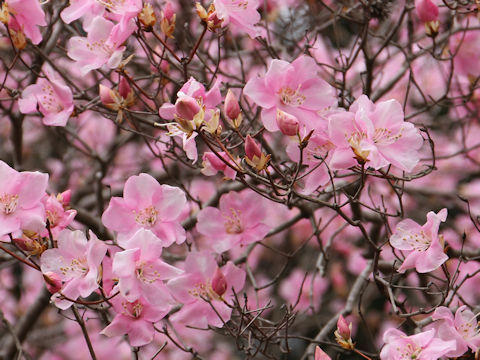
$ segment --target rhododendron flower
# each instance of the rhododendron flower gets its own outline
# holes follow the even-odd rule
[[[106,63],[111,69],[115,68],[120,64],[125,47],[122,45],[135,29],[129,27],[124,30],[115,34],[115,38],[111,39],[111,35],[114,24],[100,16],[92,20],[87,37],[85,38],[76,36],[71,38],[68,44],[68,56],[77,62],[80,67],[80,71],[84,75],[90,71],[101,67]]]
[[[166,304],[170,299],[168,291],[163,284],[162,280],[167,280],[179,275],[184,272],[164,262],[160,259],[162,251],[162,244],[150,230],[140,229],[129,241],[127,250],[122,251],[115,253],[112,266],[113,276],[118,279],[118,289],[122,295],[127,301],[132,302],[143,296],[149,303],[157,305],[162,303]]]
[[[132,302],[130,302],[119,294],[110,300],[117,314],[109,325],[101,331],[101,334],[111,337],[127,334],[131,346],[142,346],[151,342],[154,338],[155,333],[154,324],[163,318],[169,312],[164,307],[160,307],[149,304],[144,298],[140,298]]]
[[[120,245],[128,248],[128,241],[139,229],[143,228],[151,230],[160,240],[162,246],[169,246],[175,242],[180,245],[185,239],[185,231],[179,222],[179,217],[186,204],[185,194],[178,188],[167,185],[161,185],[150,175],[143,173],[137,176],[132,176],[126,181],[124,189],[124,198],[112,197],[109,205],[102,217],[102,221],[107,228],[119,232],[118,240]]]
[[[231,24],[230,28],[234,33],[238,33],[242,31],[246,32],[252,39],[259,35],[259,31],[254,25],[260,21],[261,17],[257,10],[259,6],[258,0],[214,0],[213,2],[216,11],[216,15],[221,21],[221,26],[224,27]]]
[[[451,311],[446,307],[438,307],[432,316],[432,319],[435,320],[432,326],[436,332],[436,336],[444,341],[455,340],[456,346],[454,350],[452,350],[446,354],[449,357],[459,357],[465,353],[470,348],[474,353],[480,348],[480,336],[477,322],[475,314],[464,305],[458,308],[454,317]]]
[[[90,241],[88,240],[83,232],[79,230],[74,231],[64,230],[58,234],[57,240],[58,248],[49,249],[44,252],[41,257],[41,267],[42,273],[47,274],[51,272],[59,276],[64,283],[60,292],[53,295],[52,298],[58,308],[65,310],[71,306],[72,302],[63,298],[62,295],[72,300],[76,300],[79,296],[83,297],[87,297],[99,287],[98,282],[100,274],[100,265],[107,251],[107,246],[95,236],[93,232],[89,232]]]
[[[44,71],[48,79],[40,78],[35,85],[28,86],[22,93],[22,97],[19,101],[19,108],[20,112],[28,114],[33,112],[40,111],[43,116],[42,121],[45,125],[52,126],[65,126],[74,109],[72,92],[69,87],[65,85],[50,67],[45,67]]]
[[[48,181],[48,175],[37,172],[18,172],[0,160],[0,237],[21,229],[26,229],[36,231],[40,231],[45,225],[45,211],[41,199],[44,197]]]
[[[248,191],[240,193],[232,191],[221,196],[218,209],[213,207],[207,207],[201,210],[198,215],[197,230],[208,239],[208,242],[212,249],[220,253],[228,250],[235,246],[239,245],[244,246],[263,239],[271,228],[265,224],[266,218],[266,209],[261,197],[252,191]]]
[[[218,266],[211,254],[204,252],[190,252],[186,258],[184,268],[186,272],[182,275],[169,281],[167,285],[176,299],[183,304],[182,309],[170,317],[173,322],[179,322],[188,325],[202,327],[207,327],[207,325],[222,327],[224,323],[230,319],[232,309],[224,303],[233,299],[233,290],[237,293],[243,288],[245,277],[245,272],[229,261],[224,267],[220,268],[223,277],[222,282],[227,282],[222,287],[226,286],[225,292],[221,295],[218,294],[219,288],[218,271]],[[216,292],[211,283],[215,282],[215,278],[217,278],[215,285]]]
[[[383,360],[403,360],[407,359],[424,360],[435,360],[440,358],[455,348],[455,341],[445,341],[434,337],[434,331],[433,329],[410,336],[408,336],[401,331],[390,327],[384,334],[383,337],[385,344],[380,354],[380,358]]]
[[[384,101],[374,104],[366,95],[361,95],[350,107],[349,111],[336,113],[330,116],[328,128],[330,140],[336,147],[329,165],[334,169],[346,169],[360,163],[377,170],[391,164],[405,171],[412,171],[419,160],[418,150],[422,146],[423,138],[413,124],[404,121],[404,114],[401,104],[395,100]]]
[[[436,214],[432,212],[427,213],[427,222],[422,226],[410,219],[406,219],[397,224],[394,234],[390,237],[390,244],[395,248],[404,251],[410,251],[398,271],[403,273],[408,269],[414,268],[420,273],[424,273],[432,271],[441,266],[449,257],[443,251],[443,237],[439,236],[438,233],[440,223],[445,221],[447,217],[447,209],[443,209]]]
[[[53,236],[56,237],[60,231],[66,228],[73,220],[77,213],[77,211],[72,209],[68,209],[69,201],[64,200],[63,195],[68,192],[68,197],[70,190],[61,194],[56,195],[45,196],[42,200],[45,208],[46,216],[49,222],[50,230]],[[48,238],[48,231],[46,228],[42,235]]]
[[[320,117],[318,113],[336,104],[335,91],[331,86],[317,75],[318,67],[313,58],[306,56],[301,56],[291,63],[276,59],[272,60],[267,72],[264,77],[253,77],[247,83],[244,89],[244,94],[262,108],[261,118],[266,129],[270,131],[275,131],[279,130],[276,119],[278,109],[288,113],[297,118],[301,126],[307,127],[308,131],[317,127]]]
[[[39,0],[6,0],[2,5],[6,11],[13,15],[16,21],[20,26],[27,37],[31,40],[33,44],[38,44],[42,41],[42,36],[38,26],[46,26],[45,14],[41,7]]]

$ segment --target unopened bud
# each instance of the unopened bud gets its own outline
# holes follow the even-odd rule
[[[197,101],[193,98],[188,96],[178,98],[175,104],[175,111],[177,116],[185,120],[193,120],[195,116],[201,109],[201,108]]]
[[[245,152],[246,156],[249,160],[253,161],[254,157],[260,158],[262,154],[260,147],[253,138],[249,135],[247,135],[245,142]]]
[[[162,17],[160,25],[162,31],[167,37],[172,38],[173,38],[173,33],[175,29],[176,21],[176,15],[173,9],[171,2],[167,2],[162,11]]]
[[[213,276],[212,283],[211,283],[213,291],[219,296],[221,297],[226,292],[227,288],[227,281],[224,275],[221,270],[217,267]]]
[[[13,241],[18,247],[30,255],[40,255],[47,249],[47,245],[39,235],[38,233],[32,231],[28,231],[24,230],[22,236],[18,238],[14,238]]]
[[[347,349],[354,349],[354,345],[351,338],[352,323],[348,324],[344,317],[341,314],[337,322],[337,329],[334,333],[337,342],[342,348]]]
[[[149,3],[145,3],[143,7],[141,12],[138,14],[138,18],[141,23],[148,29],[150,29],[154,26],[156,22],[156,18],[154,10],[151,4]]]
[[[71,190],[69,189],[57,195],[57,200],[65,207],[69,206],[71,198]]]
[[[128,81],[125,77],[122,77],[119,83],[118,90],[119,93],[122,98],[126,99],[129,95],[132,90]]]
[[[415,0],[415,4],[416,10],[418,16],[421,21],[426,23],[427,22],[434,21],[438,19],[439,11],[438,6],[430,0]]]
[[[62,282],[60,278],[56,273],[51,272],[47,272],[43,274],[43,275],[46,285],[47,288],[50,293],[54,294],[61,290],[62,286]]]
[[[298,133],[299,125],[298,119],[294,116],[290,114],[279,109],[277,109],[276,117],[276,121],[279,128],[282,133],[287,136],[293,136],[297,134]]]
[[[118,100],[116,95],[114,91],[105,86],[101,84],[99,86],[99,94],[102,104],[109,108],[113,110],[118,110],[119,108]]]
[[[225,98],[225,103],[224,107],[225,113],[229,119],[233,121],[239,117],[241,111],[237,98],[233,92],[229,89]]]

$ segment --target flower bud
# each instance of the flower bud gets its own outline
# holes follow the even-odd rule
[[[193,98],[188,96],[184,96],[179,98],[178,98],[175,104],[175,109],[176,115],[184,120],[189,120],[187,121],[193,120],[196,114],[201,110],[200,106],[197,101]]]
[[[171,2],[167,2],[162,11],[162,18],[160,23],[160,27],[162,31],[167,37],[172,38],[173,38],[173,33],[175,29],[176,21],[176,15],[173,9]]]
[[[234,93],[229,89],[225,98],[225,102],[224,109],[226,114],[229,119],[233,120],[237,119],[241,112],[239,104],[237,99]]]
[[[62,282],[60,278],[56,273],[51,272],[47,272],[43,274],[44,281],[45,279],[46,286],[49,292],[53,294],[56,293],[61,290],[62,286]]]
[[[337,329],[338,333],[342,338],[346,339],[350,339],[351,337],[351,329],[348,324],[344,317],[341,314],[337,322]]]
[[[71,190],[69,189],[57,195],[57,200],[65,207],[69,206],[71,198]]]
[[[38,233],[31,231],[24,230],[22,236],[18,238],[14,238],[13,241],[18,247],[30,255],[40,255],[47,249],[47,245],[39,235]]]
[[[331,360],[330,356],[325,353],[319,346],[316,346],[315,353],[315,355],[314,360]]]
[[[126,99],[129,95],[132,90],[127,79],[124,77],[122,77],[119,83],[118,90],[119,93],[122,98]]]
[[[138,14],[138,18],[141,23],[148,29],[150,29],[154,26],[156,22],[156,18],[155,13],[151,4],[149,3],[145,3],[142,9],[142,11]]]
[[[434,21],[438,19],[439,11],[438,6],[431,1],[433,0],[415,0],[416,11],[419,18],[422,22],[427,22]]]
[[[99,94],[102,104],[109,108],[114,110],[118,110],[119,108],[117,101],[117,97],[114,91],[105,86],[101,84],[99,86]]]
[[[211,285],[213,290],[217,295],[221,297],[226,292],[227,288],[227,281],[224,275],[221,270],[217,267],[213,276]]]
[[[166,3],[163,9],[162,14],[163,18],[167,20],[169,22],[175,22],[176,18],[176,14],[175,13],[171,2],[170,1]]]
[[[245,152],[246,156],[249,160],[253,161],[254,157],[260,158],[262,154],[261,150],[259,146],[253,138],[249,135],[247,135],[245,142]]]
[[[214,11],[208,13],[207,21],[208,30],[212,31],[213,32],[218,28],[220,28],[223,21],[223,19],[219,19],[216,11]]]
[[[284,135],[288,136],[292,136],[296,135],[298,131],[299,125],[298,119],[294,116],[290,114],[279,109],[277,109],[276,120],[278,126],[280,130]]]

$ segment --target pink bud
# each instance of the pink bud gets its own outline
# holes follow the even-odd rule
[[[114,104],[115,104],[115,96],[113,91],[107,87],[101,84],[99,86],[99,92],[101,103],[107,106]]]
[[[224,109],[226,114],[230,119],[235,120],[240,114],[240,107],[237,99],[234,93],[229,89],[226,96],[225,101]]]
[[[212,283],[211,283],[213,291],[219,296],[221,296],[226,292],[227,288],[227,281],[224,275],[218,267],[217,268],[213,276]]]
[[[172,2],[167,2],[164,7],[162,12],[165,19],[170,22],[173,20],[173,17],[175,14],[173,7],[171,3]]]
[[[62,282],[60,278],[56,273],[51,272],[47,272],[43,274],[43,275],[48,291],[53,294],[56,293],[61,290],[62,284]]]
[[[57,195],[57,199],[61,202],[63,206],[67,206],[70,204],[71,196],[71,190],[69,189]]]
[[[28,252],[32,250],[33,246],[33,240],[26,237],[22,237],[20,238],[13,238],[13,242],[21,249]]]
[[[224,19],[219,19],[216,11],[210,12],[207,18],[207,22],[209,26],[210,29],[215,29],[220,27],[223,20]]]
[[[279,109],[277,109],[276,120],[278,126],[280,130],[284,135],[289,136],[293,136],[297,134],[299,125],[298,119],[294,116],[290,114]]]
[[[331,360],[331,358],[318,346],[316,346],[315,353],[315,355],[314,360]]]
[[[129,84],[127,79],[124,77],[122,77],[119,84],[118,91],[121,97],[125,99],[127,98],[131,90],[131,88]]]
[[[252,160],[256,155],[260,159],[262,154],[260,147],[250,135],[247,135],[245,142],[245,153],[248,159]]]
[[[438,20],[439,10],[436,4],[430,0],[415,0],[416,11],[420,20],[423,22],[428,22]]]
[[[175,106],[175,111],[177,116],[185,120],[193,120],[196,114],[201,110],[199,105],[197,101],[193,98],[188,96],[184,96],[177,99]]]
[[[349,325],[345,319],[341,314],[337,322],[337,329],[338,333],[343,339],[347,340],[351,338],[351,330]]]

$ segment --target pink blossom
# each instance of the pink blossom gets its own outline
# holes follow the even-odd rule
[[[443,238],[438,233],[440,223],[445,221],[447,217],[447,209],[443,209],[436,214],[432,212],[427,213],[427,222],[422,226],[410,219],[406,219],[397,224],[394,234],[390,237],[390,244],[395,248],[400,250],[409,252],[398,271],[402,273],[409,269],[414,268],[420,273],[426,273],[435,270],[449,258],[443,251]]]
[[[27,37],[31,40],[33,44],[39,44],[42,40],[42,36],[37,26],[46,26],[45,14],[40,5],[39,0],[5,0],[4,6],[6,5],[8,11],[15,15],[13,15]]]
[[[45,211],[41,199],[44,197],[48,181],[48,175],[37,172],[18,172],[0,160],[0,237],[21,229],[27,229],[39,232],[45,227]]]
[[[152,305],[143,298],[130,302],[120,295],[110,299],[117,314],[109,325],[101,331],[101,334],[111,337],[127,334],[129,338],[129,342],[131,346],[143,346],[153,341],[155,333],[154,324],[163,318],[168,312],[165,308]]]
[[[233,121],[237,119],[241,113],[240,105],[239,105],[237,97],[235,95],[231,89],[229,89],[225,98],[224,109],[225,113],[229,119]]]
[[[401,331],[394,328],[390,328],[384,333],[383,338],[385,345],[381,351],[380,356],[381,360],[402,360],[406,359],[427,360],[435,360],[440,358],[455,348],[455,341],[445,341],[434,337],[434,331],[433,329],[410,336],[408,336]]]
[[[211,254],[205,252],[190,252],[185,261],[185,273],[177,278],[170,280],[167,284],[174,297],[183,304],[182,309],[171,317],[172,321],[194,326],[205,327],[208,325],[222,327],[224,323],[230,319],[232,309],[224,303],[231,301],[233,297],[233,290],[238,293],[243,287],[245,279],[245,272],[229,261],[225,266],[220,269],[224,277],[226,284],[226,291],[221,296],[213,289],[212,282],[216,277],[218,266]],[[212,310],[212,305],[216,310]]]
[[[112,268],[114,278],[118,279],[118,289],[122,295],[127,301],[132,302],[143,296],[149,303],[157,305],[169,303],[170,297],[162,281],[170,279],[181,274],[182,271],[162,261],[160,258],[162,251],[162,245],[151,231],[145,229],[141,229],[128,241],[129,249],[115,253],[113,261]]]
[[[454,317],[451,311],[446,307],[438,307],[432,316],[432,319],[436,321],[431,325],[435,329],[437,337],[445,341],[451,340],[455,340],[456,344],[456,348],[445,354],[450,357],[459,357],[465,353],[470,348],[474,353],[480,348],[480,334],[477,326],[476,315],[464,305],[458,308]]]
[[[107,251],[107,246],[95,236],[93,232],[89,232],[90,241],[81,230],[74,231],[64,230],[58,234],[57,240],[58,248],[48,249],[41,256],[41,267],[42,273],[46,274],[52,272],[59,276],[64,283],[60,292],[53,295],[52,299],[59,308],[64,310],[71,306],[72,302],[62,298],[61,294],[70,299],[75,300],[80,296],[87,297],[99,287],[98,282],[100,274],[100,265]]]
[[[229,179],[235,180],[236,175],[236,171],[225,163],[226,162],[234,166],[235,166],[229,156],[224,152],[217,153],[222,157],[224,161],[221,160],[215,153],[211,152],[205,152],[202,158],[203,159],[202,166],[203,164],[202,173],[207,176],[212,176],[216,174],[220,171],[224,172],[225,177]]]
[[[42,200],[45,208],[47,218],[49,222],[50,230],[55,238],[60,231],[66,228],[73,220],[77,213],[77,211],[72,209],[68,209],[68,201],[63,198],[63,194],[67,193],[67,192],[62,193],[62,194],[45,196]],[[46,228],[42,235],[46,237],[49,235]],[[69,193],[65,195],[70,197]]]
[[[223,27],[230,24],[230,28],[234,33],[245,32],[252,38],[254,38],[259,35],[259,31],[254,25],[260,21],[261,17],[257,10],[259,5],[257,0],[214,0],[213,4],[215,6],[217,17],[221,20],[223,20],[221,24]]]
[[[130,35],[134,29],[128,28],[121,32],[116,33],[112,39],[111,35],[114,24],[100,16],[92,20],[87,37],[85,38],[76,36],[71,38],[68,44],[68,56],[77,62],[81,72],[84,75],[90,71],[101,67],[106,63],[111,69],[115,68],[120,64],[125,47],[122,45]]]
[[[438,19],[439,11],[438,6],[431,0],[415,0],[415,3],[416,11],[420,20],[423,22],[427,22],[434,21]]]
[[[45,125],[52,126],[65,126],[74,109],[72,92],[69,87],[65,85],[50,67],[46,67],[45,72],[48,79],[40,78],[36,84],[26,87],[22,93],[22,97],[19,101],[19,108],[20,112],[28,114],[39,110],[43,116],[42,120]]]
[[[62,11],[61,16],[62,20],[66,23],[69,24],[73,21],[78,19],[82,17],[92,17],[101,16],[104,11],[104,6],[97,0],[70,0],[69,6]],[[91,23],[88,20],[87,23]]]
[[[271,228],[265,224],[266,218],[266,208],[261,197],[252,191],[248,191],[240,193],[232,191],[221,196],[218,209],[213,207],[207,207],[201,210],[198,215],[197,229],[202,235],[206,236],[212,249],[220,253],[226,251],[235,246],[239,245],[244,246],[263,239]]]
[[[126,181],[124,189],[124,198],[112,197],[109,205],[102,217],[102,221],[107,228],[119,232],[118,240],[120,245],[127,246],[129,238],[142,228],[151,230],[160,240],[162,246],[169,246],[175,242],[179,244],[185,240],[185,231],[181,225],[179,218],[186,204],[185,194],[178,188],[167,185],[161,185],[150,175],[143,173],[137,176],[132,176]]]
[[[377,170],[391,164],[405,171],[412,171],[419,160],[418,150],[422,146],[423,138],[413,124],[405,121],[402,106],[398,101],[394,100],[383,101],[375,104],[363,94],[352,104],[348,112],[340,112],[330,116],[328,128],[330,140],[336,147],[329,165],[334,169],[346,169],[359,163],[363,163]]]
[[[259,106],[263,108],[261,115],[264,126],[269,131],[275,131],[279,130],[276,120],[277,108],[298,118],[300,126],[304,126],[309,130],[316,128],[320,118],[318,111],[323,111],[336,103],[335,92],[331,86],[317,75],[318,67],[313,58],[306,56],[301,56],[291,63],[276,59],[272,60],[265,76],[251,78],[247,83],[244,89],[244,93]]]

